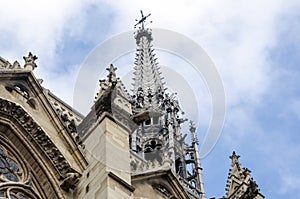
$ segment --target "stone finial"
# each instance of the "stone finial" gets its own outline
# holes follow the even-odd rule
[[[35,70],[33,69],[37,67],[37,66],[35,62],[35,60],[39,59],[38,58],[35,54],[34,56],[30,51],[27,57],[25,55],[23,58],[25,62],[24,68],[26,69],[33,70]]]
[[[16,69],[17,69],[21,68],[19,62],[17,61],[16,60],[13,64],[13,68]]]
[[[43,79],[37,79],[38,83],[41,84],[43,83]]]
[[[196,132],[196,128],[195,124],[191,119],[190,121],[190,125],[189,126],[190,132],[192,136],[192,142],[198,144],[198,142]]]
[[[193,132],[195,132],[196,129],[195,124],[191,119],[190,121],[190,125],[189,128],[190,126],[190,131]]]
[[[114,67],[112,63],[108,68],[105,69],[110,73],[107,75],[107,79],[99,80],[100,84],[100,90],[95,97],[96,101],[99,99],[103,92],[110,88],[113,88],[118,83],[119,79],[118,77],[117,79],[116,73],[117,67]]]
[[[239,162],[238,158],[241,156],[237,155],[236,154],[234,150],[232,154],[230,157],[230,158],[232,161],[232,165],[237,164],[235,163],[239,163]]]
[[[19,63],[17,62],[19,61],[14,61],[14,62],[12,65],[9,61],[5,61],[1,66],[0,64],[0,68],[9,69],[20,69],[21,68]]]
[[[12,66],[10,62],[8,61],[6,61],[5,64],[5,68],[8,69],[12,68]]]
[[[108,81],[114,84],[115,83],[117,82],[116,72],[117,68],[112,65],[114,64],[110,64],[110,67],[105,69],[109,71],[108,77],[107,75],[108,78]]]

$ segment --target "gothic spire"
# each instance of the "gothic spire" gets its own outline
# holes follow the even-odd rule
[[[157,58],[156,59],[153,47],[151,43],[153,39],[152,34],[150,29],[145,29],[145,20],[151,15],[144,16],[141,10],[142,17],[135,26],[139,26],[135,33],[135,37],[137,46],[136,58],[135,59],[134,75],[133,92],[136,97],[143,96],[142,103],[139,104],[145,108],[152,107],[158,107],[158,103],[157,96],[164,91],[163,84],[158,65]]]
[[[192,145],[184,143],[186,135],[183,136],[181,129],[181,124],[187,120],[179,113],[181,109],[176,93],[170,93],[165,90],[157,60],[151,42],[153,41],[151,30],[145,27],[146,20],[150,15],[144,16],[141,11],[142,17],[135,26],[139,26],[135,33],[137,48],[134,70],[134,77],[132,101],[133,121],[140,126],[130,136],[130,147],[133,152],[146,162],[147,166],[137,159],[133,158],[132,163],[132,172],[146,172],[144,168],[159,169],[166,168],[170,169],[189,194],[196,198],[205,199],[199,153],[198,146],[196,139],[195,127],[192,124],[191,129],[193,137],[193,141]]]
[[[252,198],[263,199],[264,197],[260,192],[258,186],[251,176],[251,172],[250,170],[246,168],[242,168],[239,159],[240,156],[235,153],[235,151],[234,150],[230,158],[232,160],[231,164],[231,168],[230,170],[226,187],[226,197],[229,199],[239,197],[237,198],[245,199]]]

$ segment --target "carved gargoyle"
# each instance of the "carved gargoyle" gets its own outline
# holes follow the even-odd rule
[[[75,172],[70,172],[66,174],[64,180],[63,178],[62,182],[60,186],[64,191],[69,191],[70,189],[74,190],[77,185],[81,176],[79,173]]]

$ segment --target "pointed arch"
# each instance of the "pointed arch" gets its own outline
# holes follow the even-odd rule
[[[13,155],[11,159],[18,163],[25,173],[19,176],[17,181],[11,173],[10,175],[12,180],[6,179],[6,183],[4,177],[0,178],[0,194],[6,195],[2,197],[8,197],[9,191],[13,189],[19,190],[21,189],[26,192],[24,186],[41,196],[39,197],[34,197],[29,194],[27,194],[29,198],[64,198],[63,190],[60,188],[63,184],[65,178],[67,178],[69,173],[74,172],[67,161],[44,131],[22,107],[12,102],[0,98],[0,133],[1,139],[0,146],[3,152]],[[8,183],[16,183],[11,188],[7,189],[2,187]],[[16,198],[21,197],[22,193],[15,191],[13,196]],[[0,175],[4,176],[3,172],[0,171]],[[16,189],[21,186],[24,188]],[[4,155],[5,158],[8,155]]]
[[[39,186],[37,181],[35,175],[29,165],[25,160],[24,162],[24,156],[22,156],[15,146],[3,135],[3,129],[0,132],[0,198],[15,198],[19,199],[24,198],[41,199],[45,194]]]

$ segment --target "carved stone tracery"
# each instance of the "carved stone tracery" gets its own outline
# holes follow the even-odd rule
[[[31,174],[30,176],[31,171],[29,167],[25,161],[23,161],[21,156],[10,143],[5,137],[0,136],[0,199],[39,199],[41,198],[37,192],[39,191],[35,188],[34,184]]]
[[[24,169],[18,162],[18,161],[10,151],[0,143],[0,182],[10,182],[8,181],[15,182],[21,182],[26,180],[26,176],[24,174],[28,172],[24,172],[25,167]]]
[[[32,138],[35,143],[41,148],[51,161],[53,165],[59,173],[61,180],[63,180],[69,177],[69,173],[77,173],[71,167],[67,161],[51,140],[48,136],[42,129],[31,117],[27,112],[18,105],[14,103],[0,98],[0,115],[4,115],[5,117],[9,117],[14,119],[14,123],[19,123],[29,134]],[[72,182],[76,182],[75,180]]]

